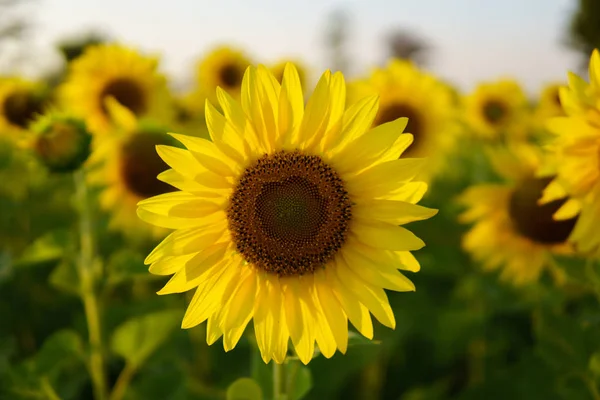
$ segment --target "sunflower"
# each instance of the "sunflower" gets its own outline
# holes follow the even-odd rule
[[[380,95],[380,106],[372,126],[378,126],[403,117],[409,118],[406,131],[414,136],[415,141],[404,154],[405,157],[415,156],[419,157],[424,156],[430,157],[425,172],[432,173],[438,171],[443,164],[443,156],[451,149],[455,138],[454,109],[452,96],[449,88],[432,76],[420,70],[410,62],[394,59],[383,69],[375,69],[369,78],[356,81],[349,85],[349,98],[351,102],[356,102],[368,95]]]
[[[470,252],[475,260],[482,263],[484,268],[489,270],[502,269],[500,278],[518,285],[536,281],[547,267],[559,282],[562,277],[562,271],[555,267],[551,254],[569,254],[572,250],[567,240],[576,222],[577,217],[573,216],[561,221],[554,221],[553,214],[566,202],[566,198],[543,205],[538,204],[542,192],[552,178],[535,176],[541,160],[539,152],[529,144],[511,145],[509,149],[497,149],[489,153],[494,168],[503,179],[505,183],[480,185],[469,188],[460,196],[459,201],[469,209],[458,218],[462,222],[475,224],[463,239],[463,247]]]
[[[84,118],[90,130],[97,134],[103,134],[111,129],[111,122],[108,110],[105,105],[105,99],[110,96],[127,108],[137,117],[150,117],[162,121],[169,121],[171,116],[171,110],[169,106],[169,95],[165,78],[157,72],[158,59],[151,57],[145,57],[133,50],[114,44],[89,46],[82,55],[71,63],[67,79],[60,89],[61,100],[66,108],[76,116]]]
[[[283,60],[276,63],[270,67],[270,70],[280,84],[283,78],[283,74],[287,63],[292,63],[295,67],[297,71],[299,76],[300,82],[303,88],[306,88],[307,73],[303,63],[297,60]]]
[[[465,98],[465,112],[467,121],[471,127],[474,134],[486,139],[511,141],[513,139],[522,139],[527,131],[525,122],[528,118],[528,102],[526,96],[517,82],[510,80],[499,80],[499,81],[479,84],[473,93]]]
[[[214,49],[198,63],[196,79],[198,86],[198,92],[208,97],[209,101],[216,102],[215,92],[216,88],[220,87],[235,98],[239,98],[243,76],[246,69],[251,63],[250,59],[240,50],[222,46]]]
[[[539,119],[544,120],[548,118],[565,115],[562,106],[560,98],[560,89],[566,85],[559,83],[553,83],[545,86],[542,90],[536,110],[536,114]]]
[[[415,287],[399,270],[417,271],[420,266],[410,252],[425,246],[422,241],[401,225],[433,216],[437,211],[414,204],[425,194],[427,184],[411,181],[425,162],[421,159],[397,158],[412,143],[412,135],[401,133],[407,122],[405,117],[370,129],[378,108],[378,96],[368,97],[345,110],[345,81],[341,73],[324,72],[305,108],[298,74],[293,65],[287,64],[281,86],[265,66],[249,67],[243,76],[241,106],[224,90],[217,88],[217,96],[223,115],[207,101],[206,108],[207,124],[213,141],[173,134],[188,150],[159,145],[156,150],[171,168],[160,176],[181,191],[151,198],[139,203],[138,214],[144,221],[175,230],[145,259],[153,274],[173,275],[159,295],[196,289],[181,326],[189,329],[207,320],[207,340],[210,345],[222,336],[225,351],[233,349],[252,318],[257,342],[264,362],[283,363],[290,338],[301,361],[306,364],[312,358],[316,340],[322,354],[329,358],[339,349],[344,354],[348,340],[348,320],[367,338],[373,338],[373,326],[369,311],[385,326],[395,328],[395,320],[384,289],[412,291]]]
[[[548,129],[556,136],[549,147],[555,160],[556,177],[544,192],[543,203],[565,199],[568,195],[572,199],[566,202],[556,215],[559,220],[579,212],[580,216],[570,239],[581,253],[600,253],[600,236],[597,227],[600,222],[600,53],[595,49],[591,57],[589,69],[590,83],[571,73],[569,77],[569,86],[560,90],[560,97],[566,116],[551,118],[548,122]]]
[[[0,78],[0,136],[4,136],[16,140],[22,140],[24,135],[27,136],[29,123],[33,121],[37,115],[42,112],[46,96],[46,91],[44,86],[40,84],[16,78]]]
[[[108,228],[121,231],[133,237],[145,237],[149,234],[155,237],[161,237],[167,232],[163,229],[146,224],[137,218],[135,213],[137,202],[152,196],[174,191],[174,187],[157,179],[157,175],[169,168],[156,153],[154,146],[164,144],[175,144],[174,140],[166,134],[166,130],[155,126],[139,122],[131,111],[110,97],[106,101],[108,113],[118,128],[104,135],[94,137],[92,154],[89,161],[91,170],[89,176],[90,183],[104,187],[100,197],[100,206],[112,214]]]

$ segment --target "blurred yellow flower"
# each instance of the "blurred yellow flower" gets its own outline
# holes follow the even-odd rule
[[[110,228],[121,231],[130,237],[146,237],[150,234],[155,237],[166,236],[166,230],[145,223],[136,217],[137,202],[156,195],[173,191],[176,189],[156,177],[169,168],[156,153],[155,146],[163,144],[175,144],[174,140],[166,134],[166,130],[150,125],[144,125],[137,120],[134,114],[111,97],[106,101],[108,113],[115,122],[116,128],[104,135],[93,137],[93,152],[89,160],[90,167],[89,180],[91,184],[104,186],[104,189],[99,198],[101,207],[111,213]]]
[[[212,102],[216,102],[215,91],[218,86],[239,100],[243,74],[247,67],[251,64],[251,60],[240,50],[224,46],[215,48],[211,51],[198,63],[196,77],[198,87],[197,91],[201,96],[206,97]]]
[[[553,83],[545,86],[540,95],[536,110],[536,116],[542,121],[550,117],[563,116],[565,115],[560,99],[560,89],[565,86],[565,84],[559,83]]]
[[[566,116],[549,119],[548,127],[555,137],[549,148],[555,161],[556,177],[544,192],[543,202],[555,201],[570,196],[571,200],[565,203],[554,218],[561,219],[580,213],[580,217],[570,238],[581,253],[600,253],[600,234],[597,227],[600,222],[600,53],[596,49],[591,56],[589,69],[590,79],[589,84],[574,74],[570,74],[568,88],[561,88],[560,97]]]
[[[514,144],[507,148],[497,148],[489,152],[494,168],[504,179],[504,183],[479,185],[469,188],[460,196],[459,201],[468,208],[459,218],[461,222],[475,224],[463,238],[463,247],[487,270],[501,269],[501,279],[520,285],[536,281],[547,267],[560,284],[564,274],[552,262],[552,253],[567,254],[572,253],[572,248],[566,241],[576,222],[576,215],[562,221],[555,221],[552,216],[567,200],[559,200],[543,205],[538,204],[543,190],[552,178],[538,177],[534,175],[540,164],[540,154],[536,148],[523,144]]]
[[[465,117],[472,130],[474,135],[490,140],[510,141],[514,139],[519,140],[524,138],[528,131],[529,104],[526,97],[518,83],[511,80],[501,80],[494,82],[480,83],[472,93],[464,99]]]
[[[46,89],[44,85],[18,78],[0,78],[0,136],[8,137],[13,140],[20,141],[28,136],[29,130],[29,125],[43,110],[46,94]]]
[[[408,118],[406,131],[414,136],[415,142],[404,152],[403,157],[428,157],[428,163],[423,172],[425,178],[439,171],[444,164],[444,157],[452,147],[455,141],[457,131],[454,116],[456,112],[451,92],[448,87],[431,75],[424,72],[410,62],[399,60],[391,60],[386,68],[374,70],[369,78],[358,80],[349,84],[348,95],[350,103],[354,103],[369,95],[378,95],[380,99],[380,107],[372,126],[378,126],[402,117]]]
[[[103,134],[111,129],[111,120],[105,105],[106,98],[111,96],[138,117],[149,117],[161,121],[169,121],[172,116],[168,91],[165,77],[157,71],[158,62],[157,58],[144,56],[131,49],[115,44],[95,45],[86,49],[82,56],[70,63],[68,76],[60,89],[60,99],[65,108],[77,116],[85,119],[89,129],[96,134]]]
[[[422,241],[401,225],[433,216],[437,211],[416,205],[428,188],[424,182],[411,182],[424,163],[423,159],[397,159],[412,141],[412,135],[402,133],[407,121],[404,117],[370,130],[378,109],[377,96],[365,98],[346,110],[345,103],[346,86],[342,73],[324,73],[306,106],[296,69],[288,63],[281,86],[265,66],[249,67],[243,76],[241,106],[223,89],[216,89],[222,115],[207,101],[207,122],[212,141],[181,135],[172,135],[186,146],[187,150],[158,145],[158,152],[171,168],[161,178],[182,190],[148,199],[139,203],[138,214],[141,219],[162,227],[175,229],[146,259],[152,273],[173,276],[159,294],[196,290],[183,321],[182,328],[190,328],[208,320],[207,340],[210,345],[222,336],[225,351],[234,348],[251,318],[263,361],[281,363],[285,360],[290,338],[301,361],[306,364],[312,359],[316,341],[324,357],[332,357],[337,348],[344,354],[348,344],[348,320],[367,338],[373,338],[373,326],[369,311],[385,326],[395,328],[395,319],[384,290],[413,291],[415,286],[398,270],[418,271],[420,266],[410,252],[425,246]]]

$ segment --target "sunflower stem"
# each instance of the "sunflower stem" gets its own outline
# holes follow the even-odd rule
[[[105,400],[107,396],[107,387],[101,334],[100,311],[95,289],[94,275],[95,255],[92,220],[92,212],[90,208],[87,185],[85,179],[85,172],[81,169],[74,173],[76,196],[80,214],[79,228],[80,248],[77,270],[80,278],[80,291],[86,318],[91,353],[90,354],[89,365],[95,400]]]
[[[279,364],[273,361],[273,400],[284,400],[287,398],[283,392],[283,381],[282,376],[283,364]]]
[[[136,369],[132,363],[127,363],[119,375],[110,395],[110,400],[121,400],[125,394],[128,387],[134,375],[135,375]]]

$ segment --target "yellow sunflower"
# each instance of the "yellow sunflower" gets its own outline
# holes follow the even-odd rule
[[[197,103],[199,99],[192,93],[181,97],[174,98],[174,116],[172,125],[175,131],[188,135],[210,139],[206,125],[204,111],[198,107]]]
[[[537,204],[543,191],[552,178],[535,176],[541,160],[539,152],[533,147],[522,144],[513,146],[509,149],[497,149],[489,153],[495,170],[504,178],[505,183],[480,185],[469,188],[461,196],[459,201],[469,209],[458,218],[462,222],[475,224],[463,238],[463,246],[485,269],[492,270],[501,269],[501,279],[509,281],[517,285],[536,281],[547,267],[559,282],[562,277],[562,272],[556,268],[551,258],[553,253],[560,254],[569,254],[572,250],[567,240],[576,222],[576,215],[562,221],[555,221],[552,216],[567,200],[559,200],[543,205]]]
[[[566,85],[559,83],[553,83],[547,85],[542,89],[536,109],[536,116],[543,121],[548,118],[565,115],[560,99],[560,89]]]
[[[66,108],[76,116],[84,118],[90,130],[97,134],[103,134],[111,129],[111,120],[105,104],[106,97],[111,96],[138,117],[149,117],[162,121],[170,121],[171,111],[167,86],[165,77],[157,71],[158,62],[157,58],[144,56],[131,49],[114,44],[89,46],[82,55],[69,64],[69,73],[66,81],[60,89],[61,100]]]
[[[104,135],[93,137],[93,152],[89,160],[90,168],[89,179],[91,184],[104,186],[99,199],[101,207],[111,213],[111,218],[109,228],[119,230],[132,237],[145,237],[149,234],[155,237],[160,237],[168,233],[164,229],[147,224],[137,218],[135,210],[139,201],[156,195],[175,191],[174,187],[158,179],[157,175],[169,168],[155,152],[156,145],[177,143],[166,134],[166,130],[150,125],[140,123],[132,113],[111,97],[106,100],[108,112],[116,126],[114,130]]]
[[[552,152],[557,176],[547,188],[541,201],[545,203],[570,196],[571,200],[566,202],[555,217],[560,220],[580,212],[579,219],[570,238],[576,246],[577,250],[583,253],[600,253],[600,234],[597,227],[600,222],[600,53],[596,49],[591,56],[589,69],[590,83],[571,73],[569,77],[569,86],[560,90],[560,97],[566,116],[549,119],[548,127],[556,136],[549,147]]]
[[[443,156],[451,149],[455,139],[456,127],[453,117],[455,110],[451,92],[448,87],[431,75],[420,70],[410,62],[394,59],[383,69],[375,69],[369,78],[358,80],[349,85],[348,94],[351,104],[369,95],[380,95],[380,107],[372,126],[378,126],[402,117],[408,118],[406,131],[414,136],[415,140],[409,149],[404,153],[405,157],[415,157],[428,156],[428,165],[424,171],[427,175],[438,171],[443,164]]]
[[[212,102],[216,102],[215,92],[216,88],[220,87],[236,99],[240,97],[240,93],[243,75],[247,67],[251,64],[251,60],[240,50],[228,47],[222,46],[214,49],[198,63],[196,78],[199,92],[205,96]]]
[[[299,76],[300,82],[303,88],[306,88],[307,80],[306,82],[307,76],[307,71],[303,63],[297,60],[283,60],[276,63],[270,67],[270,70],[280,84],[282,82],[284,70],[287,63],[292,63],[295,67],[297,71]]]
[[[9,137],[14,140],[20,140],[29,132],[28,127],[38,114],[42,112],[46,96],[46,88],[41,84],[17,78],[0,78],[0,136]]]
[[[347,350],[348,320],[367,338],[373,338],[373,327],[369,311],[385,326],[395,328],[395,319],[384,290],[413,291],[415,286],[398,270],[418,271],[419,265],[410,252],[425,246],[422,241],[401,225],[433,216],[437,211],[416,205],[425,193],[427,184],[411,181],[425,162],[421,159],[397,158],[412,143],[412,135],[401,133],[407,122],[405,117],[370,129],[378,109],[378,96],[369,97],[345,109],[346,87],[342,73],[324,72],[305,108],[299,77],[293,65],[287,64],[281,86],[265,66],[249,67],[243,76],[241,106],[223,89],[216,89],[222,115],[208,101],[206,106],[207,124],[213,141],[173,134],[188,150],[158,145],[158,152],[172,169],[161,174],[164,180],[181,190],[139,202],[138,214],[142,220],[167,228],[176,229],[145,259],[153,274],[173,275],[160,294],[195,291],[182,323],[182,328],[190,328],[208,320],[207,340],[210,345],[222,336],[225,351],[234,348],[251,319],[263,361],[281,363],[286,359],[289,338],[303,364],[311,360],[316,341],[322,354],[329,358],[339,349],[343,353]]]
[[[491,140],[500,140],[523,139],[527,131],[527,127],[524,122],[528,120],[529,108],[527,98],[517,82],[510,80],[500,80],[495,82],[483,83],[477,86],[473,93],[465,98],[465,116],[475,135]]]

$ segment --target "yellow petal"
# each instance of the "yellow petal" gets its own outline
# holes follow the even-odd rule
[[[225,266],[206,281],[204,285],[198,287],[187,309],[182,322],[182,328],[187,329],[195,326],[205,321],[222,303],[223,294],[228,284],[239,276],[240,272],[240,266],[236,264],[230,264]]]
[[[385,153],[389,151],[390,147],[394,144],[406,126],[408,118],[398,118],[400,119],[380,125],[364,134],[359,136],[351,142],[349,142],[344,146],[338,146],[335,150],[331,152],[331,162],[341,164],[343,169],[339,172],[349,172],[354,171],[358,172],[368,167],[381,157]]]
[[[122,105],[112,96],[105,97],[104,104],[108,112],[110,118],[116,125],[129,132],[134,131],[137,127],[137,120],[134,114],[126,107]]]
[[[579,200],[574,199],[570,199],[565,202],[553,216],[554,220],[565,220],[569,219],[574,218],[581,212],[581,204]]]
[[[364,336],[369,339],[373,339],[373,327],[371,318],[368,310],[347,287],[342,284],[337,277],[334,271],[335,265],[325,267],[325,269],[327,284],[332,290],[345,312],[353,326]]]
[[[382,324],[393,329],[395,328],[395,319],[386,295],[382,288],[374,287],[363,281],[350,269],[343,263],[339,263],[336,271],[341,283],[347,287],[371,312]]]
[[[342,147],[351,142],[368,131],[371,127],[377,113],[379,105],[379,96],[370,96],[354,104],[347,109],[344,114],[342,128],[339,133],[339,137],[334,137],[326,138],[328,146],[324,149],[333,151],[338,147]]]
[[[202,166],[210,171],[223,176],[233,176],[238,174],[239,170],[238,165],[234,163],[223,154],[214,143],[202,138],[198,138],[184,135],[174,134],[171,133],[170,135],[185,145],[198,162]],[[221,160],[224,159],[229,161],[227,163]]]
[[[352,249],[348,249],[343,252],[343,257],[348,267],[358,276],[366,282],[374,286],[402,292],[407,291],[415,291],[415,287],[413,283],[396,269],[398,265],[393,266],[374,259],[367,258],[364,253]],[[388,260],[393,261],[390,257]]]
[[[193,177],[202,171],[207,170],[200,165],[189,151],[171,146],[161,145],[157,145],[156,148],[158,154],[169,166],[181,174],[187,177]]]
[[[184,255],[201,251],[212,244],[222,236],[226,228],[226,224],[219,224],[209,227],[186,229],[180,229],[169,234],[145,259],[145,264],[150,264],[156,262],[161,258]]]
[[[208,242],[202,245],[203,248],[191,259],[185,264],[186,276],[188,280],[194,280],[204,275],[214,266],[222,262],[227,251],[231,251],[229,242],[218,243]]]
[[[284,69],[281,91],[279,101],[279,130],[281,134],[281,146],[287,149],[291,149],[292,136],[294,127],[299,126],[303,118],[304,112],[304,103],[303,92],[297,70],[293,64],[287,63]]]
[[[309,99],[305,109],[304,116],[299,130],[297,139],[294,143],[301,149],[309,149],[323,138],[329,122],[330,106],[330,90],[329,86],[330,78],[330,72],[326,71],[318,82],[312,95]]]
[[[324,272],[321,270],[315,273],[315,284],[318,300],[321,304],[322,309],[334,337],[338,348],[342,353],[346,353],[348,342],[348,324],[346,315],[340,303],[328,285]]]
[[[194,254],[187,254],[182,256],[171,256],[165,257],[152,263],[149,268],[149,272],[156,275],[171,275],[175,273],[184,267],[186,262],[194,256]]]
[[[365,220],[377,220],[400,225],[415,221],[428,219],[437,214],[438,210],[425,207],[402,201],[386,200],[378,199],[380,200],[369,200],[355,204],[352,210],[353,217]]]
[[[297,354],[301,361],[306,365],[311,360],[314,352],[314,324],[309,309],[310,304],[308,299],[304,296],[300,286],[306,284],[299,280],[310,279],[307,275],[300,278],[285,278],[282,283],[284,294],[284,302],[286,321],[290,334],[291,339]]]
[[[369,222],[355,221],[356,229],[354,230],[356,239],[361,242],[369,246],[380,249],[400,251],[408,251],[417,250],[425,246],[425,243],[410,231],[402,227],[387,223],[370,221]]]
[[[421,170],[425,162],[425,159],[409,158],[404,158],[390,161],[375,166],[350,179],[346,183],[349,192],[357,195],[362,194],[375,198],[386,195],[395,190],[399,189],[402,185],[415,177]]]

